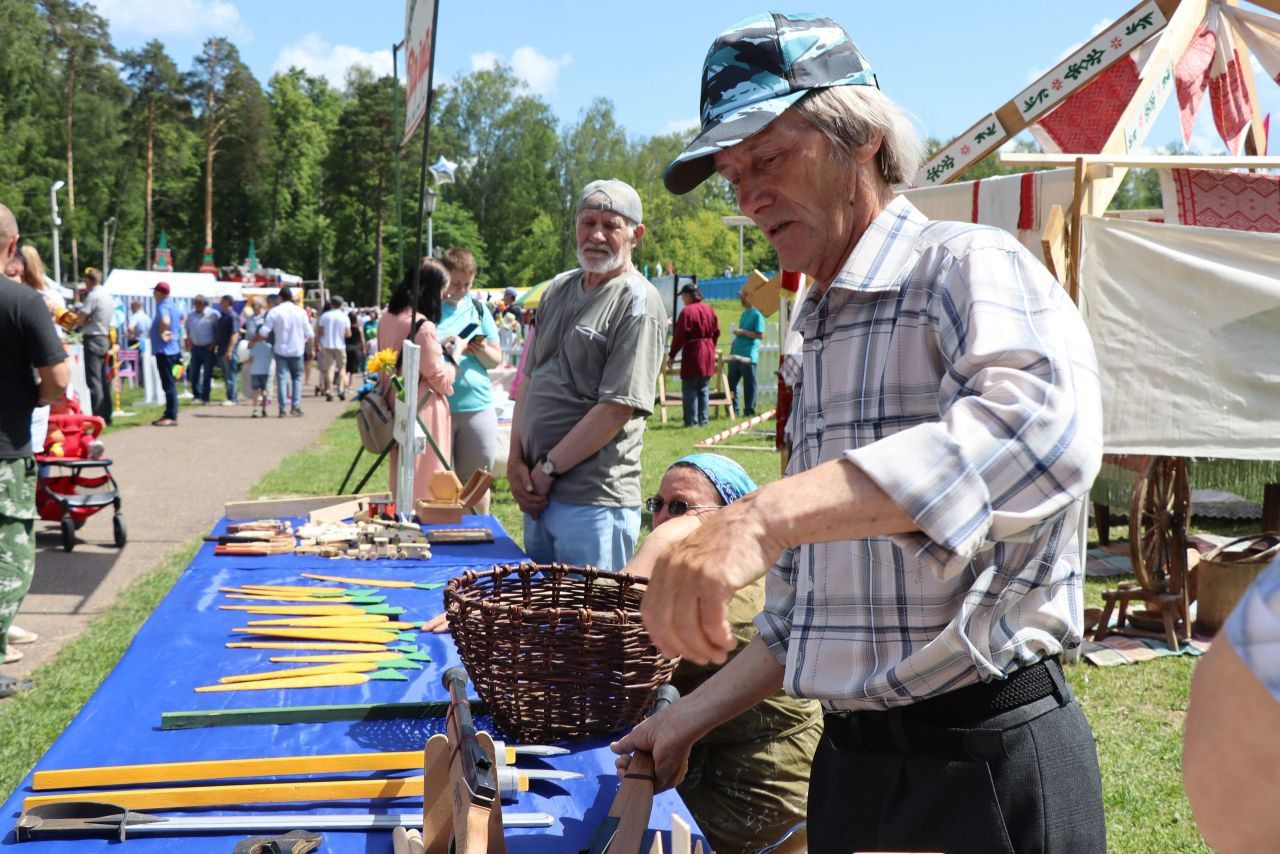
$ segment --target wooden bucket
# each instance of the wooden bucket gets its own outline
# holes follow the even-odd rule
[[[1215,549],[1202,557],[1197,568],[1198,578],[1196,632],[1204,634],[1217,633],[1249,585],[1280,553],[1280,534],[1265,533],[1238,538]],[[1235,548],[1242,544],[1247,544],[1244,549]]]

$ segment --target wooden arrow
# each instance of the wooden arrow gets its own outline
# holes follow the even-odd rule
[[[359,595],[312,597],[282,594],[278,595],[254,595],[245,593],[227,592],[226,599],[242,601],[252,601],[261,603],[280,602],[295,602],[321,604],[337,604],[376,605],[385,602],[385,596],[369,595]]]
[[[379,643],[391,643],[401,639],[396,632],[357,628],[330,628],[326,629],[312,628],[259,628],[236,628],[231,631],[235,633],[272,637],[344,642]]]
[[[379,663],[384,667],[390,667],[398,669],[422,669],[422,662],[431,662],[430,656],[424,652],[404,653],[389,650],[383,653],[342,653],[331,655],[275,656],[269,658],[270,662],[292,664],[309,663],[320,664],[348,662],[367,662]]]
[[[200,686],[194,689],[197,693],[236,691],[241,690],[268,690],[323,687],[341,687],[364,684],[371,680],[407,681],[407,677],[393,669],[379,669],[371,673],[353,672],[342,672],[285,678],[264,679],[258,681]]]
[[[238,806],[247,804],[336,801],[340,800],[421,797],[423,793],[423,776],[403,778],[337,781],[288,782],[147,789],[114,790],[109,793],[111,803],[128,810],[161,809],[181,809],[211,806]],[[62,794],[34,796],[24,799],[24,811],[43,804],[85,801],[85,792],[71,792]]]
[[[437,589],[445,585],[441,582],[425,582],[406,580],[352,578],[310,573],[301,573],[302,577],[318,580],[351,584],[374,588],[415,588],[429,590]]]
[[[348,588],[340,587],[326,587],[310,585],[271,585],[246,583],[240,586],[242,590],[262,590],[304,595],[343,595],[348,592]]]
[[[336,673],[367,673],[379,669],[382,665],[376,662],[347,661],[349,662],[335,662],[312,666],[281,668],[253,673],[224,676],[219,679],[219,684],[230,684],[331,674]]]
[[[357,615],[367,613],[363,608],[352,605],[300,605],[292,606],[263,604],[264,605],[220,605],[218,609],[241,611],[254,614],[288,616],[335,616],[347,614]]]
[[[372,615],[361,613],[359,614],[345,614],[272,618],[249,620],[248,626],[268,626],[272,625],[301,628],[310,626],[325,627],[353,626],[372,627],[376,624],[387,624],[391,622],[387,615]]]
[[[242,641],[225,643],[226,648],[237,649],[280,650],[296,650],[364,652],[379,652],[388,651],[384,644],[363,643],[329,642],[295,642],[273,641]]]

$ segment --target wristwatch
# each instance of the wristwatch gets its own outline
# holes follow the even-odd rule
[[[555,464],[548,457],[544,457],[540,465],[541,471],[549,477],[554,478],[558,477],[561,473],[556,470]]]

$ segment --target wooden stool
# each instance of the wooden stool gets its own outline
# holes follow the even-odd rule
[[[1173,651],[1179,650],[1183,641],[1190,641],[1191,636],[1188,598],[1185,591],[1178,593],[1169,592],[1157,593],[1146,590],[1134,582],[1121,582],[1115,590],[1107,590],[1102,593],[1105,605],[1094,639],[1101,640],[1111,634],[1164,639]],[[1156,631],[1137,624],[1143,618],[1128,612],[1130,602],[1141,601],[1159,614],[1163,631]],[[1110,627],[1110,619],[1118,603],[1119,607],[1115,627]]]

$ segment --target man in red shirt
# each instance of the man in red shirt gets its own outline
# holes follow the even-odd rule
[[[680,376],[682,385],[684,426],[706,425],[708,421],[709,399],[709,379],[714,373],[716,357],[716,345],[720,332],[715,312],[703,300],[702,294],[695,284],[686,284],[679,290],[684,306],[674,324],[669,360],[674,362],[677,353],[681,354]]]

